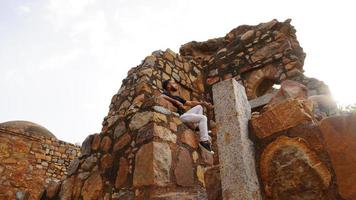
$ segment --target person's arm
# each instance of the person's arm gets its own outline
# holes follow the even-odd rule
[[[182,103],[164,94],[160,95],[165,99],[169,101],[175,105],[180,107],[183,108],[184,106]]]
[[[201,105],[207,107],[208,109],[212,109],[213,107],[214,106],[210,103],[203,101],[204,102],[196,101],[186,101],[185,105],[193,107],[197,105]]]

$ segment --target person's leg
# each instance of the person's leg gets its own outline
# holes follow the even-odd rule
[[[186,113],[197,114],[203,115],[203,107],[200,105],[198,105],[194,107],[187,111]]]
[[[184,113],[180,118],[184,123],[190,123],[188,122],[198,123],[199,127],[199,131],[200,141],[207,141],[209,140],[208,131],[207,121],[207,117],[201,114],[188,113]]]

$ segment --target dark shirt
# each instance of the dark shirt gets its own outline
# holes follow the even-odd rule
[[[179,96],[174,96],[169,93],[165,91],[164,90],[163,94],[169,97],[178,101],[184,105],[186,102],[186,100]],[[185,110],[179,106],[174,103],[173,103],[174,105],[177,109],[178,114],[182,115],[183,114],[185,113]]]

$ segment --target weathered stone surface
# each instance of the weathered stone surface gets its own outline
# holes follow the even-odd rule
[[[82,169],[87,171],[91,170],[91,169],[97,162],[97,157],[96,159],[95,155],[92,155],[87,158],[85,160],[81,166]]]
[[[198,140],[194,132],[189,129],[187,129],[181,134],[180,138],[182,142],[183,143],[184,143],[195,149],[198,147]]]
[[[274,96],[269,103],[270,104],[276,104],[286,100],[286,99],[291,98],[296,99],[300,99],[302,100],[307,98],[307,88],[303,85],[297,82],[290,80],[286,80],[281,83],[281,86],[277,93]]]
[[[267,110],[258,115],[254,115],[250,121],[255,135],[260,138],[264,138],[269,136],[280,131],[282,131],[295,126],[301,123],[307,122],[312,120],[312,114],[311,103],[310,101],[306,101],[295,99],[289,99],[285,101],[268,108]]]
[[[330,157],[336,176],[337,183],[339,192],[342,197],[347,200],[356,199],[356,185],[354,184],[356,181],[356,153],[356,115],[355,114],[348,116],[340,116],[327,118],[321,121],[320,127],[324,140],[325,149],[326,149]]]
[[[270,101],[275,94],[273,93],[268,93],[264,95],[256,98],[249,101],[249,103],[251,107],[251,109],[257,108],[265,105],[270,102]]]
[[[126,182],[129,170],[129,166],[128,161],[124,158],[120,158],[119,168],[117,172],[115,183],[115,187],[116,189],[120,189],[123,185]]]
[[[172,133],[172,131],[162,126],[160,126],[155,123],[151,123],[138,130],[139,133],[138,136],[135,142],[139,144],[146,143],[153,140],[153,138],[169,142],[176,143],[177,137],[176,135]]]
[[[274,82],[275,84],[274,78],[278,73],[278,69],[272,65],[267,65],[257,70],[251,72],[247,77],[244,83],[246,88],[246,92],[248,99],[251,99],[256,98],[265,94],[271,90],[273,86]]]
[[[105,154],[104,154],[100,160],[100,165],[102,170],[105,171],[110,170],[113,164],[113,159],[111,155],[112,154],[107,154],[109,153]]]
[[[194,184],[194,176],[192,159],[188,150],[182,147],[179,151],[177,164],[175,169],[174,172],[176,180],[178,185],[185,186],[193,186]]]
[[[163,186],[167,184],[170,180],[170,172],[172,157],[170,148],[168,144],[155,142],[151,142],[142,146],[139,150],[136,155],[135,162],[135,169],[133,179],[133,185],[136,187],[154,185]]]
[[[198,195],[187,192],[182,191],[180,192],[167,192],[160,194],[156,195],[152,195],[151,194],[150,199],[155,200],[183,200],[181,199],[188,200],[197,200],[197,196]]]
[[[141,112],[143,113],[138,113],[132,117],[131,121],[129,125],[129,126],[131,130],[135,130],[139,129],[150,122],[156,122],[165,121],[166,123],[167,119],[166,116],[162,114],[154,112]]]
[[[78,176],[76,176],[74,182],[72,195],[72,199],[75,200],[79,200],[79,199],[81,195],[81,191],[83,184],[83,179],[82,179]]]
[[[168,129],[162,126],[161,126],[154,124],[153,127],[154,131],[153,129],[153,134],[154,136],[159,138],[165,141],[172,142],[172,143],[176,143],[177,140],[177,136],[171,132],[172,131]]]
[[[248,31],[241,36],[241,40],[243,41],[246,41],[253,37],[255,32],[254,30],[250,30]]]
[[[146,108],[156,106],[160,106],[165,108],[173,112],[177,112],[177,108],[170,102],[165,99],[161,96],[157,96],[157,97],[150,98],[147,102],[146,100],[142,106],[144,108]]]
[[[101,150],[106,153],[107,152],[110,150],[112,143],[112,142],[109,136],[105,136],[102,140],[100,146]]]
[[[254,150],[251,142],[248,137],[248,121],[251,115],[251,109],[247,99],[244,87],[239,84],[233,79],[218,83],[213,86],[213,93],[215,109],[215,116],[218,129],[217,142],[219,150],[220,171],[221,177],[223,199],[262,199],[260,192],[258,180],[255,169],[254,154]]]
[[[331,182],[331,175],[326,165],[320,161],[316,153],[312,150],[310,148],[306,142],[300,138],[289,138],[285,136],[281,136],[271,143],[264,149],[260,159],[260,170],[261,176],[264,186],[265,194],[269,197],[273,199],[330,199],[326,191],[329,187]]]
[[[208,200],[219,200],[223,199],[222,196],[222,192],[220,174],[220,170],[219,166],[213,166],[215,167],[208,168],[205,173],[204,175],[206,186],[206,188],[208,196]]]
[[[74,183],[74,176],[72,176],[63,181],[59,195],[60,200],[71,200],[72,198],[72,191]]]
[[[84,183],[81,193],[82,193],[83,200],[90,200],[99,199],[100,194],[101,195],[103,188],[103,181],[99,171],[94,171]]]
[[[286,42],[279,43],[281,42],[274,42],[270,43],[263,47],[259,49],[251,56],[251,60],[254,62],[256,62],[265,58],[271,57],[271,56],[275,54],[280,53],[285,49],[290,48],[290,43]]]
[[[58,194],[61,184],[58,182],[56,182],[52,181],[52,183],[51,181],[46,189],[46,198],[50,198],[49,199],[53,198]]]
[[[121,121],[121,123],[120,121],[114,130],[114,137],[117,138],[118,138],[122,135],[127,131],[126,128],[125,122]]]
[[[87,136],[85,140],[83,142],[81,148],[81,155],[84,156],[89,155],[91,153],[91,149],[92,137],[90,134],[89,136]]]
[[[29,192],[25,191],[20,191],[16,192],[16,200],[28,200],[30,195],[29,196]]]
[[[69,166],[68,169],[67,174],[68,172],[69,177],[70,176],[74,173],[75,173],[79,166],[80,162],[78,158],[77,158],[73,160],[72,161]]]
[[[131,137],[128,133],[124,135],[120,138],[119,139],[114,145],[113,150],[113,152],[116,152],[120,150],[130,143],[131,141]]]
[[[99,134],[94,134],[93,136],[92,145],[91,143],[91,148],[93,151],[97,151],[98,150],[100,146],[101,138]]]

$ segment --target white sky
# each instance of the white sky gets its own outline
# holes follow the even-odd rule
[[[217,1],[199,0],[86,0],[0,0],[0,121],[19,120],[28,120],[45,126],[59,138],[71,142],[81,142],[88,135],[100,131],[102,119],[106,116],[111,98],[117,91],[128,70],[137,65],[154,50],[170,48],[177,52],[181,45],[192,40],[200,41],[223,36],[232,29],[243,24],[253,25],[271,20],[275,18],[281,21],[292,17],[292,23],[296,28],[298,38],[307,55],[305,66],[306,75],[320,79],[329,85],[336,101],[343,104],[356,103],[356,69],[353,63],[354,49],[356,47],[355,6],[352,1],[305,1],[271,0],[267,1],[245,0],[221,0]]]

